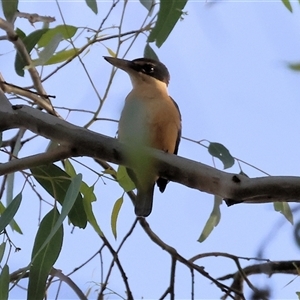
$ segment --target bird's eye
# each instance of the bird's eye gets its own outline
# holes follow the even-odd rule
[[[143,67],[143,69],[144,73],[149,74],[155,73],[154,72],[154,66],[150,64],[145,64]]]

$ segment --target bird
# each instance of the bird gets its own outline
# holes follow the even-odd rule
[[[133,60],[129,60],[112,57],[104,56],[104,59],[115,67],[124,71],[129,75],[132,85],[132,89],[125,99],[125,103],[120,117],[118,129],[118,141],[129,144],[134,151],[128,155],[133,163],[131,167],[126,169],[129,176],[134,183],[137,190],[135,205],[135,214],[139,217],[148,217],[152,211],[154,188],[156,182],[160,192],[164,192],[169,180],[158,176],[148,157],[143,154],[142,149],[149,147],[161,150],[167,153],[177,154],[181,136],[181,114],[178,105],[168,94],[168,87],[170,79],[170,75],[166,66],[159,61],[149,58],[138,58]]]

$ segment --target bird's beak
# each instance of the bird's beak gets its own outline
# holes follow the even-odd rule
[[[104,56],[104,59],[114,66],[123,70],[128,73],[132,68],[133,63],[131,61],[123,59],[116,58],[114,57],[110,57]]]

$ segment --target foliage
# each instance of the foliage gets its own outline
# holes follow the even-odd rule
[[[87,263],[95,256],[99,256],[102,264],[103,249],[107,249],[112,256],[112,263],[108,266],[106,277],[102,274],[97,287],[98,299],[103,299],[108,293],[115,293],[110,290],[110,278],[113,267],[117,266],[123,280],[127,299],[134,298],[119,255],[123,246],[138,224],[155,244],[168,252],[172,259],[169,285],[162,299],[168,295],[174,300],[175,265],[179,262],[186,266],[191,273],[194,289],[194,271],[209,280],[227,296],[237,295],[244,300],[243,289],[235,289],[237,282],[242,288],[242,281],[248,281],[247,274],[254,270],[241,269],[240,261],[246,258],[220,253],[214,256],[226,257],[234,261],[238,272],[227,276],[233,280],[232,286],[223,285],[222,278],[214,278],[195,262],[202,257],[198,256],[187,259],[156,235],[144,218],[136,218],[116,249],[107,237],[111,233],[116,241],[123,229],[119,221],[120,212],[126,204],[125,194],[134,202],[134,184],[129,177],[124,166],[119,166],[116,171],[114,166],[105,161],[95,160],[105,170],[101,173],[82,160],[76,160],[76,147],[71,149],[72,155],[63,156],[52,160],[48,158],[54,153],[59,153],[64,146],[59,144],[56,140],[51,140],[45,152],[31,156],[32,161],[18,169],[9,170],[5,175],[18,171],[25,178],[23,187],[18,186],[19,193],[4,204],[2,200],[5,188],[10,180],[14,183],[16,179],[3,176],[3,183],[0,188],[0,231],[3,236],[3,240],[0,245],[0,299],[9,299],[9,293],[28,277],[27,292],[27,299],[43,299],[53,284],[54,276],[67,283],[80,299],[87,299],[89,291],[85,294],[70,278],[72,272],[67,275],[54,267],[63,251],[64,233],[69,228],[85,230],[90,225],[103,245]],[[6,35],[5,41],[14,45],[15,49],[14,69],[22,81],[29,75],[33,85],[29,88],[22,88],[13,84],[8,84],[1,79],[0,88],[9,93],[13,93],[20,102],[24,99],[37,110],[44,110],[50,115],[63,119],[51,102],[52,96],[47,94],[44,88],[46,81],[75,60],[86,70],[83,59],[96,44],[101,45],[112,56],[121,56],[129,51],[137,38],[144,38],[144,56],[159,60],[157,53],[169,37],[178,21],[183,19],[186,0],[163,0],[159,2],[140,0],[140,5],[144,11],[145,17],[138,29],[125,31],[122,24],[128,1],[114,0],[97,29],[83,28],[77,24],[65,23],[64,18],[61,24],[53,26],[54,17],[19,12],[19,1],[2,1],[3,16],[1,17],[0,28]],[[24,200],[24,188],[30,188],[43,205],[40,206],[39,224],[28,265],[12,273],[11,249],[20,250],[14,243],[9,233],[11,229],[20,234],[24,233],[17,222],[19,210]],[[100,225],[102,220],[96,218],[94,205],[98,200],[94,190],[97,182],[103,180],[112,181],[120,195],[115,201],[111,211],[110,220],[111,232],[107,233]],[[232,155],[228,149],[221,143],[204,140],[199,141],[189,140],[205,148],[211,157],[220,161],[225,169],[238,165],[241,175],[247,177],[241,166],[242,161]],[[4,139],[0,131],[0,147],[8,156],[7,165],[23,160],[16,146],[16,141],[20,142],[20,148],[38,136],[26,136],[24,128],[18,128],[18,135],[9,139]],[[94,122],[100,119],[100,113],[106,100],[116,72],[112,68],[105,92],[101,96],[97,91],[87,71],[87,76],[99,100],[98,107],[92,111],[82,110],[93,115],[83,127],[92,129]],[[204,242],[221,220],[221,205],[224,199],[214,194],[214,206],[198,240]],[[284,215],[289,222],[293,224],[293,215],[288,202],[274,203],[274,209]],[[24,28],[14,28],[15,21],[22,17],[27,19],[31,25],[42,22],[41,28],[33,26],[28,34]],[[95,17],[100,11],[99,2],[92,0],[86,0],[87,11]],[[116,7],[120,8],[120,24],[111,26],[106,23]],[[95,181],[91,184],[83,180],[80,169],[91,171],[96,177]],[[270,276],[276,267],[268,261],[263,261]],[[292,274],[298,271],[300,263],[297,261],[289,264]],[[290,1],[282,1],[286,8],[292,13]],[[299,70],[299,63],[289,65],[290,69]],[[32,222],[35,217],[29,215],[28,222]],[[61,160],[62,166],[54,162]],[[84,138],[80,137],[82,142],[85,148]],[[259,292],[252,285],[253,292]],[[54,129],[60,131],[59,125]],[[298,232],[294,232],[297,240]],[[118,295],[121,299],[126,297]]]

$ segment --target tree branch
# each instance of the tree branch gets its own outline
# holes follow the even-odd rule
[[[229,296],[231,296],[232,291],[233,292],[238,295],[243,299],[244,299],[243,295],[237,290],[236,290],[221,283],[217,280],[212,277],[209,273],[204,270],[204,267],[198,265],[186,259],[178,253],[176,249],[162,241],[152,230],[149,225],[145,218],[139,216],[139,220],[140,224],[151,240],[160,247],[171,255],[172,259],[174,259],[180,262],[185,265],[190,269],[192,269],[196,271],[205,277],[210,280],[219,288]],[[170,292],[170,296],[172,299],[172,295]]]
[[[50,275],[53,276],[57,277],[62,281],[64,282],[75,292],[79,299],[83,300],[87,300],[88,299],[81,290],[74,282],[70,277],[63,274],[61,270],[55,269],[54,266],[50,272]]]
[[[243,283],[246,278],[251,275],[258,274],[265,274],[269,276],[269,277],[275,274],[284,274],[299,275],[300,261],[276,261],[258,264],[248,266],[232,274],[228,274],[224,276],[217,278],[217,280],[224,280],[233,279],[233,282],[230,287],[236,290],[242,291],[243,287]]]
[[[300,202],[300,177],[292,176],[275,176],[251,178],[242,175],[224,172],[198,162],[174,155],[168,154],[158,150],[150,149],[145,150],[154,163],[159,175],[170,180],[207,193],[217,195],[227,200],[228,204],[245,202],[248,203],[265,203],[279,201],[296,202]],[[87,156],[104,160],[114,163],[130,166],[123,153],[130,148],[117,140],[69,123],[54,116],[44,113],[39,110],[26,106],[16,106],[8,107],[7,103],[0,109],[0,130],[4,130],[16,128],[25,128],[37,134],[56,141],[62,145],[68,146],[73,156]],[[0,169],[0,175],[6,174],[11,171],[1,164]],[[19,169],[15,168],[14,171],[22,169],[21,165]],[[0,102],[1,100],[1,90],[0,92]]]

